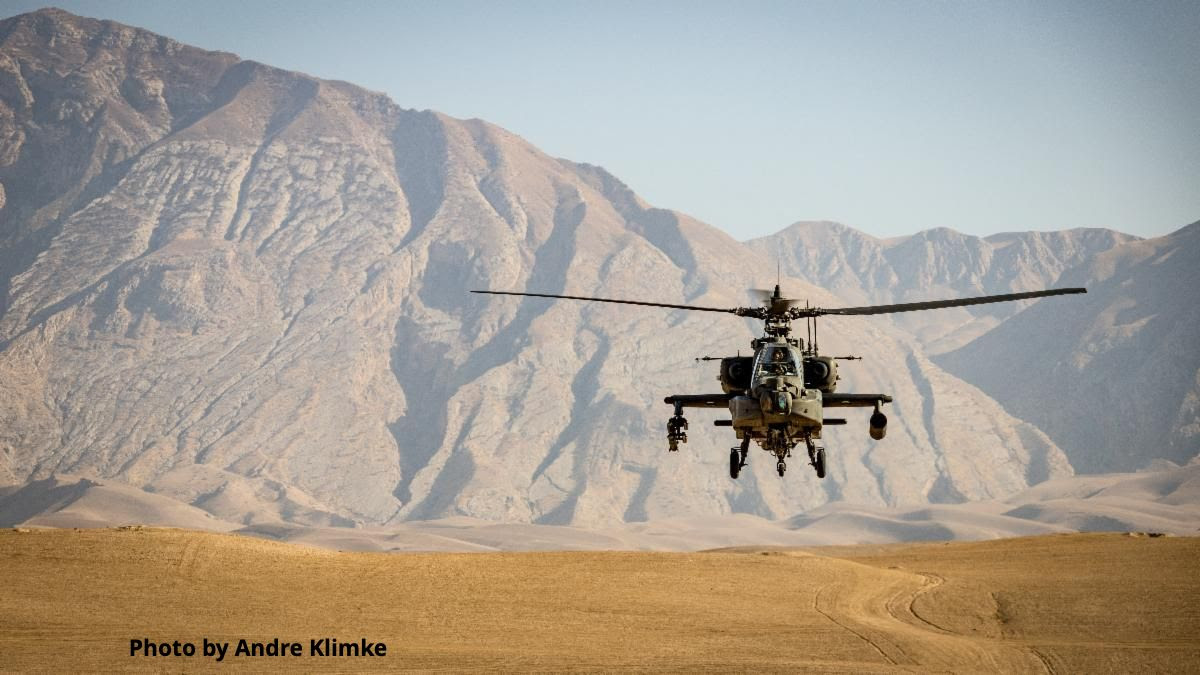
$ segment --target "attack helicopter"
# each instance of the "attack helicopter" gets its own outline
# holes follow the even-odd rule
[[[675,409],[667,424],[668,451],[676,452],[680,443],[687,443],[688,420],[683,416],[683,408],[728,409],[731,418],[714,420],[716,426],[732,428],[740,444],[730,449],[729,474],[735,480],[746,465],[752,441],[776,459],[776,471],[782,478],[796,446],[804,442],[809,462],[819,479],[826,476],[825,450],[820,442],[824,425],[846,425],[846,418],[824,417],[824,408],[874,408],[868,420],[868,435],[877,442],[886,436],[887,418],[880,408],[894,399],[883,393],[837,393],[838,360],[860,360],[855,356],[823,356],[818,353],[817,318],[824,316],[873,315],[1013,301],[1086,292],[1086,288],[1067,288],[933,301],[837,308],[801,307],[798,299],[784,297],[777,283],[773,292],[760,290],[764,306],[725,308],[557,294],[480,290],[471,293],[564,299],[723,313],[760,320],[764,323],[762,336],[751,340],[752,356],[702,357],[696,360],[719,361],[722,393],[668,395],[663,401]],[[807,322],[807,339],[791,337],[791,322],[803,319]]]

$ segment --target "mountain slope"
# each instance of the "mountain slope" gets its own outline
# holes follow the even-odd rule
[[[1088,287],[1089,291],[1080,301],[1059,306],[1036,305],[966,347],[936,359],[946,368],[981,387],[1013,413],[1045,430],[1068,454],[1077,470],[1090,473],[1139,469],[1157,457],[1183,464],[1200,454],[1200,311],[1195,304],[1195,289],[1200,287],[1200,223],[1195,223],[1164,237],[1122,244],[1063,274],[1062,285]]]
[[[135,525],[163,526],[224,532],[237,529],[236,525],[214,519],[209,513],[169,498],[118,484],[103,484],[90,480],[61,475],[31,482],[17,489],[0,490],[0,527],[12,527],[20,525],[43,527],[95,527]]]
[[[705,354],[724,355],[748,344],[756,325],[727,316],[468,294],[470,288],[521,289],[726,306],[743,304],[744,290],[774,276],[774,264],[704,223],[643,203],[628,187],[598,167],[550,158],[513,134],[483,122],[402,109],[380,94],[191,48],[140,30],[47,10],[0,22],[0,55],[10,67],[0,118],[7,143],[0,179],[10,197],[0,213],[0,275],[5,281],[0,331],[0,482],[20,483],[67,471],[146,487],[237,523],[371,524],[459,515],[510,521],[591,525],[686,514],[752,513],[773,518],[837,499],[885,505],[1000,497],[1072,469],[1048,437],[928,360],[911,339],[863,318],[839,318],[823,335],[826,348],[864,353],[868,367],[848,368],[844,388],[896,394],[889,439],[879,445],[865,437],[865,417],[829,434],[831,477],[820,483],[798,462],[784,481],[756,454],[741,482],[729,481],[724,466],[730,435],[708,427],[708,414],[693,414],[692,443],[675,456],[665,453],[663,395],[715,389],[714,373],[691,360]],[[837,300],[820,288],[794,281],[808,296],[826,305]],[[46,193],[27,189],[45,175]]]

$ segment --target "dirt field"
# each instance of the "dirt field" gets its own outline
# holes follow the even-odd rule
[[[640,670],[802,670],[825,672],[949,671],[1058,672],[1200,671],[1200,538],[1156,538],[1109,534],[1058,535],[980,542],[813,549],[807,551],[741,550],[685,554],[620,552],[433,554],[342,553],[228,535],[164,529],[0,531],[0,670],[362,670],[367,669]],[[345,643],[386,643],[385,657],[309,656],[311,640],[325,637]],[[298,641],[304,656],[234,656],[237,641]],[[194,643],[196,656],[130,656],[130,640]],[[223,661],[201,655],[204,640],[232,643]]]

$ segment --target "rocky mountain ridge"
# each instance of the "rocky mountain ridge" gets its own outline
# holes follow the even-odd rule
[[[947,228],[929,229],[907,237],[881,240],[838,223],[800,221],[773,235],[748,241],[747,246],[766,255],[776,255],[785,272],[831,291],[847,304],[882,304],[994,294],[1016,293],[1055,287],[1062,273],[1113,247],[1139,238],[1108,229],[1088,228],[1051,232],[1011,232],[982,237],[963,234]],[[964,345],[1030,305],[1030,302],[987,305],[892,317],[896,326],[911,332],[929,353],[941,353]]]

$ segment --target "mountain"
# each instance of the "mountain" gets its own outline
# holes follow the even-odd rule
[[[401,108],[381,94],[182,45],[140,29],[45,10],[0,21],[0,180],[6,195],[0,226],[0,482],[23,484],[65,472],[130,484],[199,508],[224,521],[243,524],[374,525],[448,517],[591,526],[674,517],[748,513],[776,519],[838,499],[879,506],[999,498],[1072,471],[1062,452],[1041,430],[1008,414],[988,396],[929,361],[917,340],[868,318],[844,317],[821,342],[831,352],[858,351],[868,360],[845,368],[844,389],[895,394],[887,441],[868,440],[864,414],[827,433],[831,477],[818,482],[799,460],[783,481],[758,450],[738,483],[725,474],[729,432],[708,427],[711,414],[693,413],[691,442],[675,455],[665,452],[666,394],[712,390],[716,373],[692,359],[744,350],[758,327],[746,320],[700,313],[472,295],[470,289],[521,289],[720,306],[744,304],[744,289],[774,280],[774,261],[684,214],[652,207],[600,167],[549,157],[516,135],[484,122]],[[819,304],[838,304],[838,297],[799,278],[784,281]]]
[[[1064,271],[1118,245],[1138,239],[1112,230],[1088,228],[1053,232],[1010,232],[980,238],[945,228],[930,229],[912,236],[882,240],[835,222],[798,222],[775,234],[746,242],[755,251],[777,257],[784,272],[830,290],[848,304],[882,304],[1029,291],[1053,287]],[[914,334],[929,353],[939,353],[963,346],[1031,304],[1026,302],[986,305],[928,313],[894,315],[894,324]]]
[[[975,341],[935,360],[943,366],[980,387],[1014,414],[1044,430],[1064,449],[1077,469],[1086,473],[1136,470],[1161,457],[1183,465],[1200,454],[1200,310],[1194,301],[1200,284],[1200,225],[1200,221],[1164,237],[1123,243],[1065,272],[1060,280],[1063,286],[1086,286],[1090,291],[1078,301],[1054,306],[1037,304]]]

